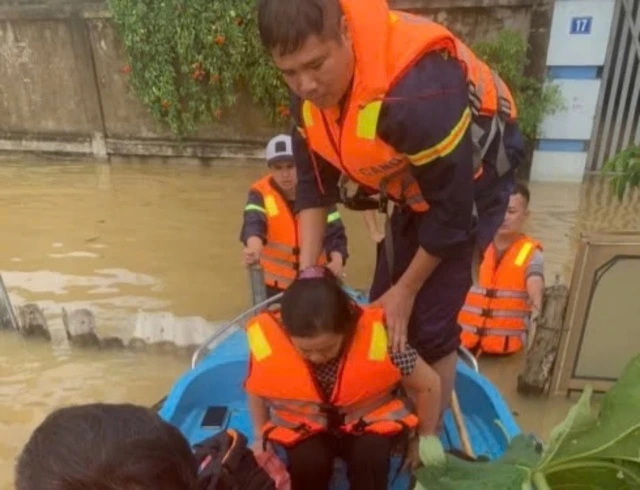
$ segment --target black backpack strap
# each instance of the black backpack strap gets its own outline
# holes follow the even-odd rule
[[[231,448],[232,438],[227,432],[221,432],[195,445],[194,449],[196,460],[198,464],[198,490],[215,490],[220,480],[224,478],[224,470],[223,466],[225,458]]]
[[[228,429],[226,433],[229,439],[229,444],[222,459],[221,463],[233,473],[239,468],[240,463],[247,448],[247,439],[245,435],[232,429]]]

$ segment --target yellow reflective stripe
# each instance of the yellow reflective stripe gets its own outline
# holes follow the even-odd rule
[[[374,322],[372,332],[371,342],[368,356],[371,361],[383,361],[386,357],[388,349],[388,340],[386,330],[384,326],[381,322]]]
[[[327,223],[332,223],[332,222],[340,220],[341,217],[339,212],[337,211],[334,212],[328,215],[327,219]]]
[[[311,109],[312,109],[311,104],[312,103],[308,101],[304,101],[303,104],[302,108],[302,112],[303,120],[305,127],[309,127],[313,125],[313,119]]]
[[[439,158],[444,157],[451,153],[458,145],[461,141],[472,120],[472,114],[470,108],[466,108],[458,122],[446,138],[439,143],[432,147],[413,155],[407,155],[410,161],[417,166],[427,164]]]
[[[247,330],[248,344],[253,355],[257,361],[261,361],[268,357],[272,354],[272,350],[259,324],[254,322]]]
[[[278,207],[276,203],[276,201],[273,195],[268,195],[264,198],[264,202],[266,210],[266,211],[269,217],[273,217],[278,215],[279,213]]]
[[[245,206],[244,210],[247,211],[257,211],[266,214],[266,210],[264,208],[254,204],[249,204]]]
[[[359,111],[357,120],[356,135],[360,138],[371,140],[375,139],[378,120],[382,105],[382,101],[375,101],[368,104]]]
[[[524,263],[529,253],[533,247],[533,244],[530,242],[526,242],[522,247],[515,260],[514,263],[516,266],[521,267]]]

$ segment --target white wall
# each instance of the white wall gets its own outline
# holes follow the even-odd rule
[[[605,59],[615,4],[615,0],[556,0],[554,10],[547,61],[550,82],[558,85],[564,99],[565,109],[545,118],[533,160],[531,180],[556,181],[560,180],[579,181],[583,178],[601,82],[600,78]]]

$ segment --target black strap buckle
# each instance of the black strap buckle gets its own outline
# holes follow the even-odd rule
[[[328,431],[335,435],[341,435],[341,429],[345,424],[345,414],[340,412],[339,409],[331,405],[325,404],[320,406],[320,412],[324,414],[326,418],[327,422],[327,427]]]

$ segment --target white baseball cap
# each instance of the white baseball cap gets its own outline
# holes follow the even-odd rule
[[[285,134],[279,134],[271,139],[268,143],[265,150],[267,165],[270,165],[277,161],[288,160],[293,162],[292,141],[290,136]]]

